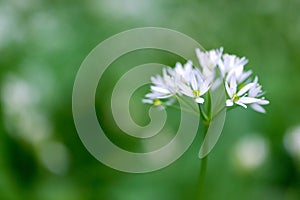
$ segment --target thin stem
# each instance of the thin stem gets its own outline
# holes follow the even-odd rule
[[[211,105],[212,107],[211,103],[212,105],[211,98],[211,94],[209,90],[207,93],[207,104],[206,111],[209,113],[207,115],[208,119],[211,119],[212,110]]]
[[[206,113],[204,111],[200,104],[199,105],[200,116],[204,122],[207,121],[208,121],[208,117]]]
[[[197,195],[197,199],[202,199],[203,197],[203,191],[205,180],[207,166],[208,156],[205,156],[201,161],[200,166],[200,170],[198,180],[198,186]],[[204,128],[203,141],[205,137],[209,127],[210,121],[207,121],[202,124],[204,124]]]
[[[204,109],[199,104],[200,116],[203,120],[204,129],[203,130],[203,141],[202,139],[203,143],[209,127],[211,120],[212,116],[211,97],[209,92],[207,95],[207,103],[206,112],[204,112]],[[198,189],[197,193],[198,199],[202,199],[203,197],[203,191],[206,173],[207,165],[207,163],[208,155],[201,160],[200,167],[200,169],[198,181]]]
[[[207,156],[201,160],[200,170],[199,174],[198,185],[198,199],[200,200],[200,199],[202,200],[203,198],[204,189],[206,173],[207,165]]]

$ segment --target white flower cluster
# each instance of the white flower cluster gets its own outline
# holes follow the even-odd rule
[[[163,68],[163,75],[157,75],[151,78],[152,85],[151,88],[151,93],[147,94],[143,102],[158,106],[170,105],[173,101],[171,97],[184,95],[193,98],[197,103],[202,104],[206,101],[203,95],[215,86],[224,82],[228,98],[226,101],[226,106],[231,106],[238,105],[247,108],[248,103],[251,107],[251,108],[258,112],[265,113],[265,109],[261,106],[264,105],[269,104],[269,100],[265,100],[261,85],[258,84],[258,77],[251,78],[252,72],[251,70],[245,71],[244,67],[249,61],[244,57],[240,58],[235,55],[223,54],[223,48],[212,50],[206,52],[196,49],[196,54],[202,69],[200,70],[194,67],[191,61],[189,61],[184,65],[177,63],[174,69],[169,67]]]

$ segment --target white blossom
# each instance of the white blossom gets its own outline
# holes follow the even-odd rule
[[[226,100],[226,106],[232,106],[235,104],[239,105],[245,108],[247,108],[246,104],[256,103],[260,101],[260,99],[255,98],[246,96],[245,93],[249,91],[249,89],[256,83],[250,83],[244,86],[238,91],[237,92],[238,86],[235,77],[232,77],[230,80],[230,85],[226,80],[225,85],[227,93],[230,98],[231,99]]]
[[[265,109],[261,106],[269,104],[269,101],[262,97],[263,93],[261,87],[262,89],[262,86],[258,84],[258,77],[256,76],[253,82],[255,84],[249,89],[248,96],[251,97],[256,98],[260,98],[260,101],[257,102],[250,105],[252,109],[253,109],[258,112],[262,113],[266,113]]]
[[[201,104],[204,103],[204,98],[200,97],[203,96],[210,88],[210,84],[208,80],[203,79],[203,77],[199,69],[195,68],[195,70],[194,68],[190,74],[189,80],[190,81],[186,84],[179,83],[180,92],[185,95],[190,97],[194,98],[196,102]]]
[[[239,76],[243,74],[242,73],[244,69],[244,64],[245,66],[248,62],[248,60],[244,57],[240,58],[234,55],[224,54],[226,55],[223,55],[218,64],[219,69],[222,77],[224,78],[232,73],[234,73]],[[239,77],[236,77],[237,81],[238,80],[237,78]]]
[[[173,76],[170,76],[170,74],[167,70],[165,67],[163,70],[163,76],[158,75],[154,77],[151,77],[151,80],[153,84],[151,87],[151,93],[149,93],[145,96],[149,99],[164,99],[169,98],[175,95],[178,91],[176,83],[176,81]],[[171,71],[171,68],[169,68],[168,67],[168,71]]]
[[[183,67],[181,63],[177,62],[173,71],[173,76],[177,78],[177,80],[180,79],[180,81],[187,82],[189,81],[190,75],[192,72],[192,70],[193,66],[192,61],[187,61],[187,62]]]
[[[219,49],[207,51],[201,51],[201,50],[197,48],[196,50],[196,54],[200,64],[202,67],[202,71],[204,78],[209,79],[209,81],[213,81],[215,77],[215,69],[218,63],[219,63],[222,56],[223,49],[222,47]]]
[[[244,66],[241,66],[234,68],[230,70],[226,78],[226,80],[230,80],[230,79],[233,75],[237,81],[238,85],[239,84],[243,82],[249,78],[249,77],[252,73],[252,72],[251,70],[245,71],[244,70]]]
[[[223,54],[223,48],[221,47],[220,49],[212,50],[206,52],[196,48],[196,54],[202,69],[194,68],[192,61],[188,61],[183,66],[181,63],[177,62],[174,68],[168,67],[164,68],[162,76],[158,75],[151,77],[151,93],[146,94],[146,98],[142,100],[145,103],[164,107],[172,104],[174,100],[173,96],[184,95],[193,98],[197,103],[202,104],[205,102],[204,94],[206,94],[209,90],[213,90],[221,84],[225,84],[226,91],[229,98],[226,101],[226,106],[238,105],[247,108],[247,104],[250,104],[251,108],[258,112],[265,113],[265,109],[261,106],[269,104],[269,101],[263,97],[262,87],[258,83],[258,77],[254,78],[253,82],[250,82],[250,77],[252,74],[252,70],[245,71],[244,67],[249,61],[244,57],[240,58],[235,55]],[[217,76],[216,69],[220,70],[219,76]]]

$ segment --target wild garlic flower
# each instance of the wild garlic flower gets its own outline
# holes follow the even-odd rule
[[[249,97],[258,98],[260,99],[260,101],[252,104],[250,105],[252,109],[258,112],[262,113],[266,113],[265,109],[261,106],[263,105],[267,105],[270,102],[263,97],[264,93],[262,91],[262,87],[259,83],[258,85],[258,77],[256,76],[253,82],[254,84],[249,90],[248,95]]]
[[[225,83],[225,87],[228,95],[230,99],[226,100],[226,106],[232,106],[235,104],[239,105],[245,108],[247,108],[246,104],[256,103],[260,101],[261,100],[253,97],[247,97],[246,94],[250,89],[252,87],[256,84],[254,83],[249,83],[237,91],[238,89],[237,81],[234,76],[230,79],[230,83],[228,84],[227,80]]]
[[[187,83],[189,81],[190,77],[190,75],[192,72],[193,65],[191,61],[188,61],[183,67],[182,64],[178,62],[177,62],[173,71],[174,72],[170,71],[174,77],[177,77],[177,81],[179,78],[180,80],[181,81],[185,83]]]
[[[204,80],[202,73],[197,68],[193,68],[193,66],[192,61],[187,61],[187,62],[183,67],[180,63],[176,63],[176,65],[173,71],[171,69],[169,73],[172,74],[179,90],[178,91],[179,94],[183,94],[189,97],[190,97],[194,98],[196,102],[201,104],[204,103],[204,98],[200,97],[203,95],[209,90],[210,84],[205,78]]]
[[[145,98],[147,99],[142,99],[142,101],[143,103],[150,104],[154,106],[158,107],[162,110],[166,108],[168,106],[172,105],[174,102],[174,98],[171,98],[166,101],[164,101],[160,99],[155,99]]]
[[[187,84],[179,84],[180,92],[186,96],[194,98],[197,103],[202,104],[203,104],[205,100],[200,96],[203,96],[210,88],[210,84],[208,80],[203,79],[203,76],[199,70],[199,69],[196,68],[191,71],[189,79]]]
[[[215,77],[215,69],[217,65],[220,61],[221,57],[222,57],[223,47],[219,48],[221,49],[211,50],[206,52],[201,50],[197,48],[196,50],[196,54],[200,64],[202,67],[202,72],[204,77],[210,81],[213,81]]]
[[[239,76],[243,74],[242,73],[244,69],[244,64],[245,66],[248,62],[248,60],[244,57],[240,58],[234,55],[224,54],[226,55],[223,55],[221,60],[220,60],[218,64],[221,75],[224,78],[228,75],[232,74],[239,75]],[[236,78],[238,78],[237,76]]]
[[[267,111],[261,106],[269,104],[269,101],[263,97],[262,87],[258,83],[258,78],[251,79],[252,73],[251,69],[247,71],[244,69],[248,61],[245,57],[240,58],[235,55],[223,54],[223,47],[219,49],[207,51],[201,51],[200,49],[196,49],[196,53],[201,69],[193,67],[193,63],[190,61],[183,65],[178,62],[174,68],[168,67],[163,69],[163,75],[157,75],[151,78],[152,85],[150,94],[146,94],[146,99],[143,99],[143,102],[157,106],[167,106],[172,104],[174,100],[173,96],[179,96],[183,95],[194,99],[199,104],[203,104],[206,100],[204,95],[210,90],[213,90],[216,85],[224,84],[228,98],[224,106],[230,107],[236,105],[238,105],[247,108],[248,105],[257,112],[265,113]]]
[[[147,94],[146,97],[146,98],[151,99],[166,99],[171,97],[175,95],[178,91],[175,78],[172,76],[171,76],[169,71],[173,71],[172,70],[171,68],[166,69],[165,67],[163,70],[163,76],[158,75],[154,77],[151,77],[151,81],[153,84],[151,87],[151,93]]]
[[[192,62],[188,61],[183,67],[180,63],[177,63],[174,69],[168,67],[163,69],[163,76],[158,75],[155,77],[150,77],[153,84],[151,87],[151,93],[147,94],[146,99],[142,99],[144,103],[152,104],[158,106],[163,103],[160,99],[166,99],[171,97],[175,95],[181,95],[183,94],[189,97],[194,98],[197,103],[204,103],[204,98],[200,97],[203,95],[209,90],[210,84],[207,80],[203,79],[203,75],[201,73],[198,69],[192,67]]]

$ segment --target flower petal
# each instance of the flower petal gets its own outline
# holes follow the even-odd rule
[[[146,94],[145,97],[152,99],[163,99],[168,98],[174,95],[172,94],[168,94],[154,93],[148,93],[150,94]]]
[[[241,96],[247,92],[250,88],[254,86],[254,83],[250,83],[246,85],[242,88],[241,88],[237,94],[239,96]]]
[[[170,93],[170,91],[164,88],[159,87],[155,86],[151,86],[151,90],[154,91],[167,94],[168,93]]]
[[[233,94],[235,94],[237,91],[237,86],[236,79],[233,75],[230,80],[230,87]]]
[[[227,82],[225,82],[225,86],[227,93],[230,98],[233,96],[233,91],[232,93],[231,87],[230,89]]]
[[[250,70],[248,71],[247,71],[241,74],[239,78],[239,83],[240,83],[246,80],[252,73],[252,71]]]
[[[234,102],[238,105],[239,105],[245,108],[246,110],[247,106],[245,104],[239,101]]]
[[[246,104],[256,103],[262,101],[260,99],[249,97],[241,97],[239,100],[239,102]]]
[[[257,103],[261,105],[266,105],[270,103],[268,100],[262,99]]]
[[[142,99],[142,102],[145,103],[149,104],[153,104],[153,100],[149,99]]]
[[[258,104],[254,103],[256,104],[252,104],[250,105],[252,109],[258,112],[262,113],[266,113],[266,111],[263,107]]]
[[[190,79],[191,86],[193,90],[197,90],[198,89],[197,84],[196,78],[194,73],[192,73]]]
[[[227,99],[229,100],[226,100],[226,106],[233,106],[234,104],[232,100],[231,99]]]
[[[200,97],[197,97],[195,100],[197,103],[202,104],[204,103],[204,99]]]

